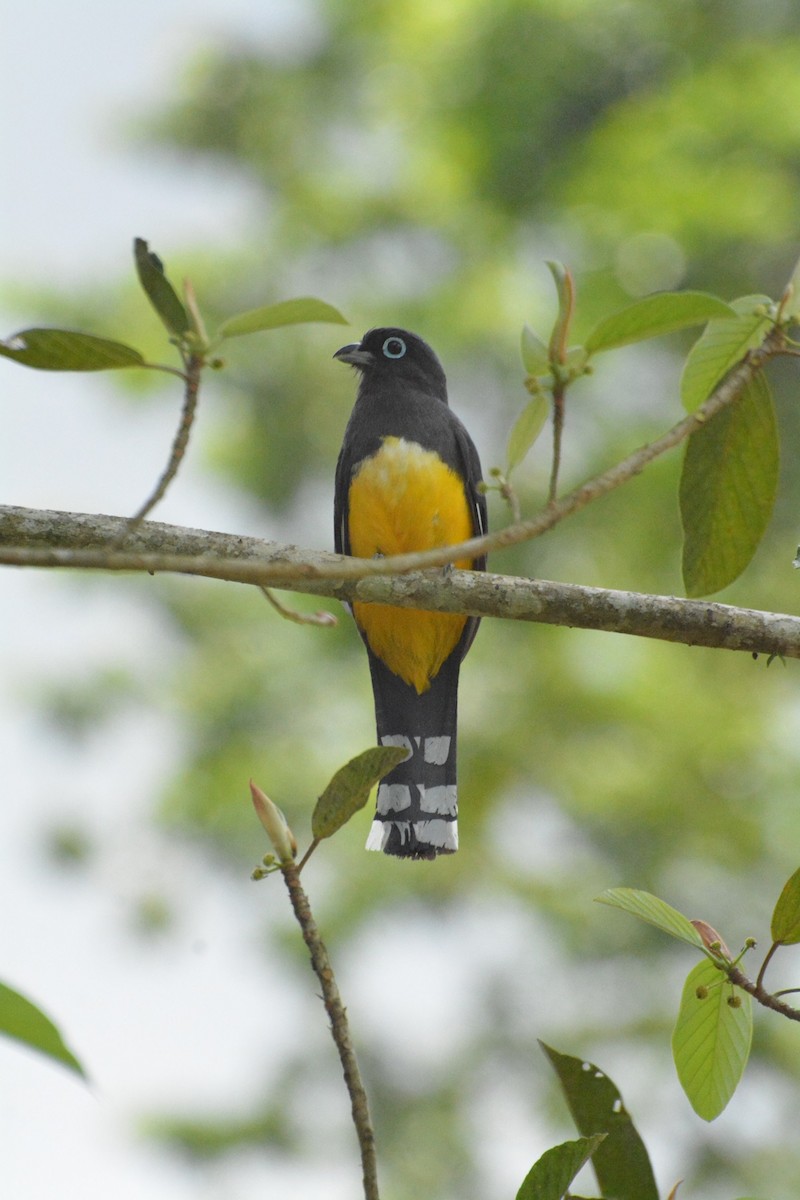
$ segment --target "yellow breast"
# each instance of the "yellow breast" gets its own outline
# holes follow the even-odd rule
[[[358,557],[386,556],[429,549],[460,542],[473,536],[473,524],[462,479],[433,452],[403,438],[385,437],[378,453],[361,463],[351,481],[349,492],[349,532],[351,553]],[[419,693],[425,692],[460,639],[467,618],[458,615],[358,603],[353,603],[354,616],[373,653]],[[467,569],[472,565],[470,560],[460,560],[454,565]]]

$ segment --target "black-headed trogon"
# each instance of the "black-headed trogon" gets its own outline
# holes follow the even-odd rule
[[[458,543],[487,530],[486,500],[478,488],[482,473],[476,448],[463,425],[448,406],[445,374],[435,353],[421,338],[402,329],[390,327],[370,330],[360,342],[341,347],[334,357],[355,367],[361,376],[356,402],[347,426],[337,466],[335,489],[335,548],[340,553],[367,558],[411,552]],[[354,602],[353,615],[367,649],[374,696],[379,744],[404,746],[411,755],[384,778],[378,789],[376,813],[366,847],[401,857],[427,859],[458,849],[456,768],[457,694],[460,665],[474,638],[479,620],[459,615]],[[457,561],[457,568],[484,569],[485,558]]]

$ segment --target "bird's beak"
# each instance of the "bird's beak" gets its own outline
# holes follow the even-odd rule
[[[373,364],[374,358],[371,352],[362,350],[360,343],[352,343],[344,346],[337,350],[333,356],[337,360],[350,364],[356,367],[366,367]]]

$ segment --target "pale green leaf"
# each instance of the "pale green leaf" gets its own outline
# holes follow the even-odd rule
[[[572,373],[576,376],[583,372],[588,359],[588,353],[585,346],[577,345],[570,348],[567,352],[565,357],[564,366]]]
[[[191,321],[183,304],[165,274],[163,264],[158,256],[150,250],[146,241],[137,237],[134,241],[134,255],[139,280],[153,307],[169,332],[181,337],[191,330]]]
[[[352,759],[336,772],[317,801],[312,817],[312,832],[315,839],[331,837],[366,803],[372,788],[383,776],[408,757],[408,752],[404,747],[386,746],[371,748]]]
[[[581,1138],[558,1145],[545,1152],[529,1171],[517,1193],[516,1200],[562,1200],[572,1181],[603,1140],[605,1134],[597,1134],[588,1138]]]
[[[796,323],[800,317],[800,258],[796,263],[789,281],[788,287],[789,291],[789,298],[784,309],[784,315],[792,318]]]
[[[44,1054],[85,1078],[85,1072],[81,1064],[68,1048],[57,1028],[34,1003],[10,987],[0,983],[0,1032]]]
[[[605,891],[595,898],[599,902],[618,908],[658,928],[663,932],[702,950],[703,942],[698,932],[688,918],[665,902],[645,891],[628,888],[612,888]]]
[[[230,317],[221,324],[216,335],[217,340],[245,335],[300,323],[323,322],[347,324],[347,321],[336,308],[320,300],[312,298],[299,298],[263,306]]]
[[[798,869],[785,884],[773,912],[771,924],[771,935],[774,942],[779,942],[785,945],[797,944],[800,940],[800,869]]]
[[[549,351],[547,345],[527,323],[523,328],[521,338],[521,353],[523,365],[529,376],[538,376],[546,373],[550,370]]]
[[[768,296],[750,295],[732,301],[731,308],[735,315],[711,322],[688,354],[682,373],[680,388],[682,402],[687,411],[693,412],[705,401],[722,378],[739,363],[748,351],[760,345],[772,325],[764,310],[770,303]]]
[[[109,339],[74,331],[51,328],[33,328],[21,331],[5,341],[0,341],[0,354],[21,364],[35,369],[57,371],[95,371],[142,366],[145,361],[142,355],[132,347]]]
[[[683,575],[687,595],[694,597],[711,594],[730,584],[746,568],[761,541],[773,510],[779,475],[779,443],[773,403],[767,380],[760,371],[735,401],[692,434],[688,442],[680,482],[680,510],[684,534]]]
[[[704,958],[690,973],[685,982],[679,1012],[672,1039],[672,1049],[679,1080],[695,1112],[704,1120],[711,1121],[723,1111],[738,1085],[749,1055],[752,1037],[752,1006],[749,994],[730,984],[710,960]]]
[[[538,437],[547,419],[549,408],[547,397],[543,395],[536,395],[523,409],[516,420],[509,435],[507,453],[507,467],[509,472],[522,462]]]
[[[692,325],[701,324],[713,319],[734,316],[734,310],[718,297],[700,292],[661,292],[646,297],[603,319],[593,328],[586,342],[586,351],[590,354],[674,332]]]
[[[658,1193],[647,1150],[626,1109],[620,1093],[611,1079],[591,1062],[559,1052],[540,1041],[540,1045],[554,1068],[579,1133],[586,1138],[602,1133],[607,1135],[592,1154],[592,1165],[603,1195],[618,1200],[658,1200]]]

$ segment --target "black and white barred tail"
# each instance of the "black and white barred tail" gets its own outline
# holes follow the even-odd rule
[[[449,734],[410,737],[400,734],[382,734],[380,744],[405,747],[409,752],[409,758],[400,764],[379,784],[375,816],[366,844],[367,850],[379,850],[402,857],[433,858],[438,854],[455,852],[458,848],[456,766],[455,737]]]
[[[409,750],[409,757],[392,770],[379,785],[374,819],[365,848],[404,858],[429,859],[458,850],[457,801],[457,691],[460,662],[456,655],[446,662],[428,690],[421,695],[387,669],[383,663],[369,653],[375,698],[378,738],[381,745],[401,746]]]

